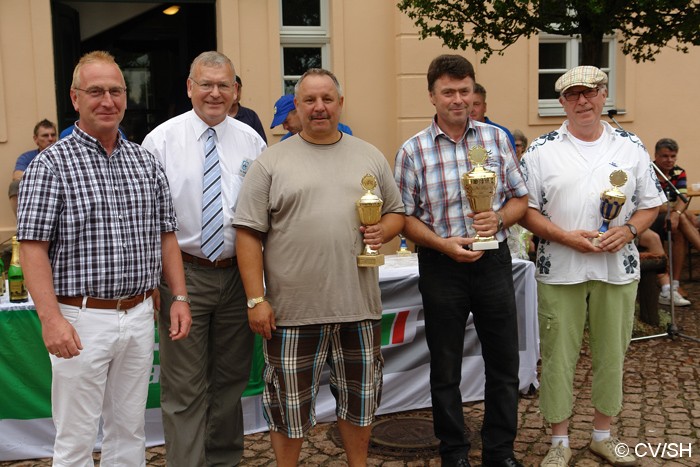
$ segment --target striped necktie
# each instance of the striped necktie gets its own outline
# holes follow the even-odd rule
[[[206,257],[212,261],[216,260],[223,251],[224,245],[222,197],[221,196],[221,175],[218,152],[216,148],[215,133],[214,128],[209,128],[205,146],[205,158],[203,180],[202,211],[202,227],[201,248]]]

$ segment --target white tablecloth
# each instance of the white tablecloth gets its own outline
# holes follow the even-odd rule
[[[429,386],[429,353],[425,339],[424,320],[421,296],[418,290],[418,275],[417,254],[407,257],[387,256],[385,265],[380,268],[380,282],[384,315],[397,314],[402,318],[396,320],[403,325],[401,329],[393,329],[391,343],[383,344],[382,351],[385,361],[383,390],[379,414],[392,413],[431,406]],[[539,359],[539,338],[537,314],[537,290],[534,275],[534,262],[513,259],[513,274],[517,307],[520,354],[520,390],[526,392],[532,383],[537,386],[537,363]],[[484,387],[484,370],[480,344],[470,317],[466,330],[463,354],[461,391],[463,402],[482,400]],[[244,399],[245,427],[246,433],[267,430],[261,411],[261,396]],[[320,389],[316,409],[317,419],[322,422],[335,420],[335,403],[328,385],[324,384]]]
[[[390,413],[430,406],[429,381],[429,353],[425,341],[422,303],[418,288],[418,273],[417,258],[415,254],[409,257],[386,256],[386,265],[380,268],[380,284],[383,306],[383,353],[385,361],[383,393],[379,414]],[[533,263],[514,259],[513,273],[518,311],[518,322],[520,353],[520,389],[525,392],[531,384],[537,385],[536,365],[539,358],[536,289]],[[51,456],[55,432],[50,418],[36,418],[27,420],[0,419],[0,461]],[[474,328],[470,321],[466,331],[463,357],[461,390],[463,401],[481,400],[483,396],[484,372],[480,345]],[[245,433],[267,430],[261,409],[261,395],[244,398]],[[158,407],[146,410],[147,445],[151,446],[163,444],[163,431]],[[321,384],[316,410],[317,418],[321,422],[334,420],[335,403],[327,384]],[[33,309],[33,303],[11,304],[5,302],[0,305],[0,311],[14,309]],[[159,373],[159,365],[154,365],[153,373],[155,379]],[[0,338],[0,356],[12,357],[2,352],[2,341]],[[0,397],[2,397],[2,385],[0,381]]]

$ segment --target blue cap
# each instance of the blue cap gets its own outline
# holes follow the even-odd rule
[[[270,127],[271,129],[279,125],[285,121],[289,112],[295,109],[294,101],[294,97],[291,93],[287,95],[284,95],[276,101],[274,109],[274,115],[272,123]]]

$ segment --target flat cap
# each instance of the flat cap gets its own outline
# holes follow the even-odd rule
[[[555,84],[555,92],[563,92],[574,86],[584,86],[590,88],[594,88],[601,84],[605,84],[608,82],[608,78],[606,74],[598,68],[593,66],[578,66],[568,71],[559,78]]]

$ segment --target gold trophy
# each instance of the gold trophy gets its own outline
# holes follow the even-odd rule
[[[466,192],[470,207],[473,212],[478,213],[492,210],[492,204],[494,199],[496,184],[496,173],[484,168],[483,165],[487,160],[489,153],[484,147],[478,146],[473,146],[468,153],[468,157],[470,161],[475,167],[470,171],[462,176],[462,184]],[[477,234],[474,241],[471,245],[471,249],[475,251],[496,249],[500,246],[494,236],[485,237],[481,237]]]
[[[626,183],[628,178],[626,173],[622,170],[615,170],[610,174],[609,178],[612,188],[601,193],[600,198],[600,212],[603,218],[602,224],[598,231],[598,237],[592,239],[593,246],[598,246],[600,242],[600,237],[609,229],[609,223],[619,215],[622,207],[626,201],[626,196],[618,189]]]
[[[361,184],[362,188],[367,191],[356,203],[358,213],[361,224],[365,226],[377,224],[381,218],[381,210],[383,202],[380,198],[372,193],[372,190],[377,187],[377,181],[375,177],[369,173],[362,177]],[[357,263],[359,267],[377,267],[384,264],[384,255],[372,250],[369,245],[365,245],[364,252],[357,257]]]

